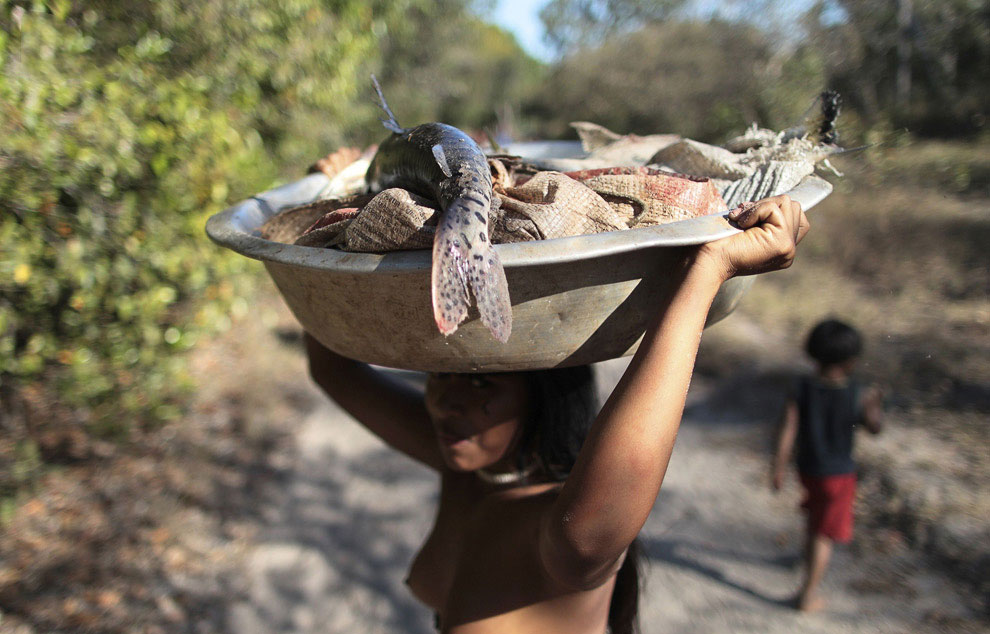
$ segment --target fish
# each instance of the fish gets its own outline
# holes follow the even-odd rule
[[[838,142],[838,133],[835,126],[835,122],[839,115],[842,103],[841,95],[837,91],[831,90],[825,90],[816,97],[804,115],[804,124],[784,131],[781,136],[781,142],[786,142],[793,138],[808,138],[814,142],[826,145],[837,146]],[[817,104],[819,108],[818,112],[809,116]]]
[[[497,341],[508,342],[512,325],[511,303],[504,268],[489,238],[489,219],[499,203],[493,192],[491,172],[485,153],[470,136],[453,126],[438,122],[424,123],[408,129],[400,126],[387,104],[377,80],[372,78],[384,116],[382,123],[392,134],[381,143],[369,166],[366,178],[371,193],[392,187],[400,187],[438,202],[440,214],[432,248],[431,294],[434,319],[440,332],[446,336],[452,334],[467,317],[473,295],[481,320]]]

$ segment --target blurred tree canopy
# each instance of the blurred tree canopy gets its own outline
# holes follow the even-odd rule
[[[503,131],[510,134],[532,130],[532,123],[516,120],[518,104],[528,101],[540,85],[545,69],[543,65],[526,54],[511,35],[477,17],[488,9],[486,4],[467,4],[462,0],[437,0],[410,9],[397,27],[390,30],[383,41],[381,66],[378,76],[389,104],[402,125],[408,126],[427,121],[441,121],[476,131],[483,129],[491,131],[498,126],[514,129]],[[371,139],[383,138],[383,128],[379,125],[373,129]]]
[[[549,121],[547,135],[564,136],[568,120],[588,119],[624,132],[674,132],[714,141],[752,121],[775,128],[797,124],[814,97],[825,88],[835,88],[845,97],[846,113],[854,112],[866,127],[903,127],[916,133],[944,136],[968,135],[986,128],[990,95],[990,3],[985,0],[819,0],[802,15],[782,0],[721,4],[725,12],[712,11],[712,4],[682,0],[551,0],[541,13],[549,41],[562,56],[539,94],[527,105],[531,116]],[[717,18],[704,18],[706,8]]]
[[[567,55],[582,49],[593,48],[616,36],[628,33],[667,19],[686,4],[686,0],[551,0],[540,10],[540,16],[545,28],[545,39],[560,55]]]
[[[314,159],[345,143],[364,143],[382,138],[368,74],[385,69],[385,87],[405,123],[433,114],[460,125],[490,124],[495,90],[475,91],[478,76],[500,76],[502,96],[532,80],[533,64],[503,32],[479,22],[466,2],[415,0],[164,0],[152,3],[0,0],[0,319],[0,421],[6,431],[0,445],[0,497],[17,485],[14,461],[39,454],[36,442],[43,429],[60,423],[104,435],[122,436],[135,426],[180,412],[185,349],[245,311],[256,269],[248,260],[211,245],[202,232],[206,218],[233,201],[269,187],[282,177],[301,174]],[[445,52],[440,68],[425,61],[430,47]]]
[[[938,136],[962,136],[984,129],[990,109],[990,3],[985,0],[828,0],[817,3],[805,18],[809,33],[803,48],[820,50],[826,58],[829,83],[847,96],[850,105],[873,123],[884,120],[920,133]],[[842,20],[833,18],[837,12]]]
[[[775,50],[765,33],[750,25],[720,21],[670,21],[651,24],[624,36],[608,39],[599,47],[580,50],[568,56],[553,68],[539,95],[529,105],[529,115],[547,122],[545,131],[552,136],[565,136],[569,121],[589,120],[622,132],[646,133],[663,132],[676,133],[704,140],[720,140],[727,134],[740,131],[752,121],[780,128],[796,124],[825,83],[822,59],[809,50],[787,55]]]
[[[349,120],[346,105],[356,93],[357,74],[383,26],[365,2],[336,2],[332,11],[321,2],[188,2],[173,0],[153,3],[63,2],[2,2],[0,14],[0,239],[5,247],[0,266],[0,386],[5,407],[21,406],[20,418],[49,421],[66,418],[110,434],[126,432],[131,423],[170,415],[181,377],[181,358],[174,354],[193,345],[202,331],[229,323],[226,313],[247,308],[241,296],[246,262],[227,256],[203,239],[203,222],[232,196],[243,196],[271,183],[283,161],[313,157],[316,146],[308,140],[340,138]],[[326,113],[332,122],[303,131]]]

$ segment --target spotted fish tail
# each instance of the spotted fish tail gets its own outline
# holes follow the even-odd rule
[[[511,334],[511,306],[506,278],[498,255],[489,243],[487,233],[487,218],[472,209],[471,201],[458,200],[448,207],[441,219],[434,239],[432,277],[432,297],[435,321],[441,333],[448,335],[454,332],[467,315],[471,294],[473,294],[483,323],[498,341],[505,343]]]

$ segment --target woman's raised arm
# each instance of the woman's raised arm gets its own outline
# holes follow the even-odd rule
[[[639,533],[656,499],[670,459],[707,313],[721,283],[732,276],[786,268],[793,261],[795,246],[809,226],[799,206],[783,195],[734,211],[732,217],[745,232],[698,248],[679,272],[679,284],[670,304],[647,330],[636,354],[590,430],[577,462],[555,502],[543,520],[540,535],[540,553],[548,573],[561,582],[576,587],[595,587],[613,573],[627,547]]]
[[[327,349],[307,333],[304,337],[311,376],[324,392],[359,422],[393,448],[438,471],[444,464],[421,394],[411,387],[365,364],[339,355]]]

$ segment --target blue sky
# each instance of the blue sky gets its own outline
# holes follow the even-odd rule
[[[548,0],[498,0],[491,21],[513,33],[523,49],[535,58],[548,62],[552,56],[552,52],[542,41],[544,30],[538,14],[541,8],[547,4]]]
[[[543,41],[543,25],[539,18],[539,12],[550,0],[497,0],[493,15],[485,17],[514,34],[517,40],[524,50],[534,57],[544,61],[551,61],[553,54]],[[739,18],[752,10],[751,4],[745,1],[707,0],[695,0],[689,3],[692,13],[698,16],[708,16],[720,14],[724,17]],[[776,3],[775,14],[762,19],[789,22],[812,6],[814,0],[791,0]],[[826,12],[826,19],[837,21],[842,19],[842,13],[833,6],[831,10]]]

